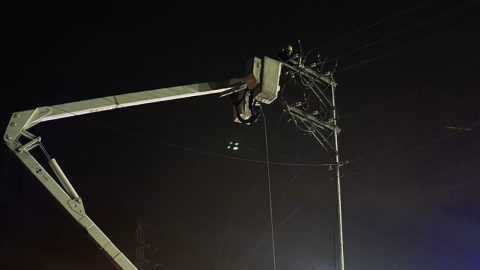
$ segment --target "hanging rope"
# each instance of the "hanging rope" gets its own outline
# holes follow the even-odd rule
[[[270,219],[271,231],[272,247],[273,265],[273,269],[276,270],[276,264],[275,247],[274,232],[273,221],[272,200],[271,183],[269,157],[268,137],[266,119],[263,109],[261,109],[264,122],[265,138],[266,153],[267,167],[268,186],[269,190],[269,199]]]

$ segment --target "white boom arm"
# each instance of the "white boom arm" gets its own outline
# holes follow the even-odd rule
[[[129,260],[107,237],[86,214],[82,201],[55,160],[47,155],[50,167],[63,187],[63,190],[55,180],[29,152],[33,148],[37,146],[43,147],[40,139],[27,130],[40,122],[131,106],[218,93],[230,94],[247,88],[251,90],[256,89],[259,102],[269,103],[275,99],[279,88],[278,84],[280,72],[281,63],[265,56],[264,59],[255,58],[248,63],[253,66],[247,66],[247,75],[245,79],[234,79],[226,81],[195,84],[112,96],[37,108],[32,110],[13,113],[11,119],[4,135],[4,142],[11,151],[46,188],[67,211],[87,232],[94,241],[106,254],[119,270],[138,270]],[[23,145],[20,141],[22,137],[26,137],[29,141]]]

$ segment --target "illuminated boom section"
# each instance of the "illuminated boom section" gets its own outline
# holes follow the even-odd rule
[[[42,122],[86,114],[164,101],[214,94],[221,94],[221,96],[230,96],[232,101],[235,101],[234,110],[239,112],[235,114],[241,117],[242,121],[251,122],[253,114],[250,105],[253,101],[252,96],[259,102],[269,104],[277,97],[281,63],[267,57],[252,59],[247,65],[247,73],[245,78],[237,78],[224,81],[193,84],[110,96],[50,106],[41,107],[30,110],[13,113],[3,138],[7,147],[47,189],[79,225],[85,229],[88,234],[118,269],[133,270],[137,269],[129,260],[107,237],[86,214],[83,202],[54,158],[50,158],[41,142],[41,138],[27,131],[32,127]],[[31,154],[30,150],[39,145],[47,156],[51,170],[57,178],[56,180]],[[237,98],[243,95],[242,99]]]

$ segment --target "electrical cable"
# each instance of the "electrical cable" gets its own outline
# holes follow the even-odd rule
[[[351,69],[360,65],[366,64],[367,63],[378,59],[389,55],[403,50],[422,43],[431,40],[449,33],[458,30],[476,23],[480,21],[480,19],[478,19],[468,23],[452,29],[446,31],[441,33],[422,40],[414,43],[389,52],[385,53],[381,55],[361,62],[347,67],[336,72],[338,73],[343,72]]]
[[[457,170],[462,169],[480,162],[480,158],[476,160],[450,169],[443,171],[434,175],[423,178],[395,188],[386,191],[381,194],[382,196],[386,196],[385,195],[393,192],[416,184],[421,183],[446,174]],[[358,200],[354,203],[357,204],[363,200]]]
[[[291,185],[297,177],[298,175],[304,167],[304,165],[299,171],[295,173],[290,182],[288,187],[287,188],[274,213],[273,212],[273,217],[275,217],[281,207],[282,203],[284,200],[289,191],[289,189]],[[258,245],[254,252],[253,253],[252,257],[250,259],[249,265],[256,254],[256,250],[257,250],[259,246]],[[309,160],[315,156],[315,154],[322,148],[320,147],[310,156]],[[298,155],[298,152],[297,153]]]
[[[380,211],[376,213],[357,218],[351,221],[346,223],[346,224],[350,225],[356,223],[357,223],[361,220],[384,214],[385,213],[389,213],[396,209],[400,208],[404,206],[409,205],[422,200],[441,194],[461,187],[480,181],[480,177],[475,179],[471,180],[461,184],[454,186],[450,188],[439,191],[434,193],[417,199],[411,200],[402,204]]]
[[[345,245],[347,246],[358,251],[359,251],[372,257],[387,263],[396,267],[400,269],[407,270],[407,269],[398,265],[387,260],[381,258],[365,251],[359,249],[351,245],[347,244]]]
[[[246,217],[248,213],[255,194],[260,178],[264,168],[264,164],[262,164],[262,166],[256,182],[249,200],[246,211],[245,211],[236,234],[234,240],[232,244],[232,248],[231,248],[226,260],[228,263],[231,254],[231,250],[233,249],[235,245],[242,227],[244,223]],[[224,268],[225,270],[225,265]]]
[[[341,117],[342,120],[349,117],[354,116],[361,113],[384,106],[384,105],[396,102],[406,98],[411,95],[418,93],[422,90],[426,90],[428,86],[454,73],[464,68],[477,61],[479,59],[475,59],[471,61],[459,67],[458,67],[451,71],[438,77],[431,81],[430,81],[422,86],[419,87],[414,90],[407,93],[393,100],[387,101],[380,104],[351,113]]]
[[[211,140],[195,134],[191,133],[190,132],[178,129],[169,126],[165,126],[173,130],[181,132],[186,134],[209,142],[215,144],[223,146],[224,144],[221,143],[217,141]],[[239,149],[239,151],[250,151],[258,153],[262,155],[266,155],[265,154],[261,152],[251,148],[248,148],[244,149]],[[117,105],[122,108],[129,108],[115,102],[104,97],[102,98]],[[294,158],[283,155],[271,155],[271,157],[282,157],[291,159],[295,159]],[[142,115],[133,113],[128,110],[126,111],[130,113],[130,114],[143,117]],[[281,121],[284,114],[282,114],[280,120]]]
[[[344,39],[351,36],[359,33],[365,30],[395,18],[414,10],[435,1],[436,0],[431,0],[426,2],[409,9],[406,10],[398,14],[392,16],[386,19],[381,20],[370,25],[366,27],[360,29],[352,33],[343,36],[332,41],[328,43],[310,50],[306,55],[305,58],[312,52],[315,51]]]
[[[278,229],[281,225],[282,225],[289,219],[307,203],[317,195],[320,190],[321,190],[333,180],[331,178],[327,183],[318,190],[308,199],[294,211],[283,221],[277,226],[276,226],[274,230]],[[425,146],[452,135],[455,133],[459,132],[462,130],[455,132],[436,140],[429,143],[416,148],[402,154],[403,155],[405,154],[424,147]],[[419,200],[439,194],[446,191],[442,191],[435,194],[420,198],[420,199],[413,201],[407,203],[407,204],[412,203]],[[478,181],[480,181],[480,179],[473,181],[448,189],[447,191],[461,186]],[[252,250],[258,247],[270,234],[267,234]],[[235,262],[235,264],[245,257],[248,253]],[[469,126],[470,127],[480,124],[480,122],[478,122],[474,124]],[[470,165],[472,164],[467,164]],[[369,217],[371,216],[366,216]]]
[[[369,154],[353,159],[347,159],[349,162],[350,163],[354,162],[373,156],[384,153],[388,151],[396,149],[401,147],[404,146],[420,141],[442,134],[449,132],[445,130],[444,131],[438,132],[434,134],[427,135],[427,136],[404,143],[388,148]]]
[[[296,167],[294,167],[293,174],[292,178],[291,178],[289,183],[281,199],[274,213],[274,217],[278,212],[280,208],[281,209],[282,204],[286,196],[290,190],[290,188],[294,181],[297,177],[298,175],[304,167],[301,167],[299,171],[296,170]],[[299,135],[297,135],[297,150],[296,154],[298,158],[299,148]],[[317,153],[320,148],[320,147],[311,155],[310,159]]]
[[[380,165],[395,159],[423,148],[446,138],[450,137],[463,131],[464,130],[458,130],[456,131],[451,133],[434,140],[410,150],[396,156],[373,165],[365,169],[357,171],[357,172],[350,173],[340,176],[343,177],[350,176],[358,174],[372,169]],[[480,120],[472,125],[469,125],[468,128],[470,128],[480,124]]]
[[[246,171],[244,179],[238,196],[233,213],[232,213],[226,233],[222,244],[220,250],[218,257],[219,258],[220,258],[228,236],[230,231],[231,226],[240,201],[241,196],[243,192],[246,181],[247,181],[248,175],[250,171],[252,162],[249,162],[248,165],[247,171]],[[257,136],[257,141],[255,145],[255,146],[259,143],[260,136]],[[218,260],[216,261],[214,270],[216,270],[218,265]],[[223,268],[225,269],[226,263],[227,265],[227,260],[226,260]],[[254,153],[252,153],[251,159],[253,159],[253,157]],[[231,248],[229,254],[227,257],[227,259],[230,254],[231,250]],[[267,157],[268,157],[268,153],[267,152]],[[267,158],[267,163],[268,161],[268,159]]]
[[[233,242],[232,246],[235,246],[238,236],[244,223],[246,217],[249,211],[254,196],[257,189],[258,184],[263,171],[264,167],[265,164],[262,164],[262,166],[253,190],[249,202],[248,202],[246,211],[245,211],[238,229]],[[275,131],[272,141],[272,143],[274,142],[281,123],[281,118]],[[231,252],[231,248],[226,260],[227,261],[229,261],[230,256]],[[284,114],[282,114],[282,118]]]
[[[463,8],[473,4],[479,1],[480,1],[480,0],[476,0],[469,3],[463,5],[459,7],[453,9],[434,17],[422,22],[410,27],[397,32],[377,40],[370,43],[357,48],[349,52],[343,54],[334,58],[333,58],[325,62],[329,62],[340,58],[353,53],[360,50],[385,40],[389,38],[405,32],[420,26],[427,23],[444,16]]]
[[[162,231],[162,233],[166,234],[165,231],[167,231],[170,233],[181,235],[189,238],[193,238],[206,243],[217,246],[221,246],[221,244],[203,239],[203,238],[196,237],[188,234],[170,231],[164,228],[157,227],[150,224],[146,224],[151,228],[148,229],[154,229],[157,234],[158,232],[156,231]],[[296,264],[299,264],[318,268],[327,269],[332,269],[321,265],[310,264],[308,263],[295,261],[287,258],[281,257],[280,258],[277,254],[276,259]],[[240,252],[249,252],[246,250],[241,249],[233,246],[225,246],[231,249],[234,249]],[[257,254],[260,256],[267,258],[271,258],[273,257],[268,255],[262,254]],[[177,240],[179,240],[171,236],[168,236],[172,239],[172,238]],[[184,245],[184,243],[180,241],[178,243]],[[245,268],[240,268],[243,269],[247,269]],[[165,251],[160,251],[163,252]],[[149,253],[152,254],[154,253]],[[207,261],[210,262],[212,261]]]
[[[187,247],[209,257],[216,259],[218,259],[223,262],[224,261],[215,256],[205,252],[199,249],[189,245],[181,241],[171,237],[161,232],[156,230],[145,224],[144,225],[144,226],[152,231],[165,237],[171,240]],[[233,264],[229,267],[235,266],[236,267],[242,268],[240,266]]]
[[[423,182],[451,172],[454,171],[470,166],[479,162],[480,162],[480,158],[476,160],[462,165],[436,174],[419,180],[400,186],[393,189],[390,191],[395,191],[407,187]]]
[[[217,141],[212,140],[187,131],[175,128],[167,125],[163,125],[163,126],[178,132],[180,132],[188,135],[217,145],[224,146],[224,144]],[[147,118],[153,122],[157,123],[159,119],[153,119],[150,117],[136,113],[132,112],[132,110],[124,110],[123,112],[133,115],[138,117]],[[122,105],[115,101],[113,101],[105,97],[101,97],[104,99],[122,108],[129,108]]]
[[[274,227],[273,231],[275,231],[279,228],[287,221],[293,216],[305,205],[310,201],[331,182],[332,182],[333,179],[329,179],[327,182],[318,189],[304,202],[296,209],[286,218],[276,226]],[[268,238],[271,234],[272,233],[268,233],[249,251],[239,259],[233,263],[235,264],[235,265],[241,260],[251,253]],[[230,269],[229,267],[227,270]]]
[[[276,270],[276,266],[275,245],[274,231],[273,222],[273,216],[272,201],[271,180],[270,171],[269,160],[269,156],[267,126],[265,114],[262,108],[262,112],[264,123],[265,137],[265,141],[267,164],[268,190],[269,188],[269,206],[270,214],[271,234],[272,244],[273,264],[273,269]]]
[[[178,270],[176,269],[171,267],[157,262],[150,260],[148,260],[156,264],[153,269],[155,269],[159,264],[160,266],[161,267],[173,270]]]

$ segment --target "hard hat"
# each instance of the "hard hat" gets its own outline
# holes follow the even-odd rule
[[[286,46],[286,50],[291,51],[293,51],[293,47],[291,45],[287,45],[289,46]]]

